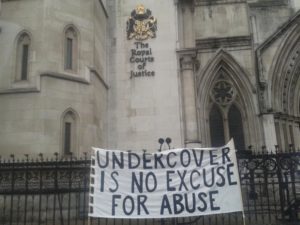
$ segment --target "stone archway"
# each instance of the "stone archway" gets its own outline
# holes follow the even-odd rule
[[[223,116],[225,122],[224,125],[224,134],[226,142],[231,137],[229,129],[228,116],[232,105],[235,105],[239,111],[241,116],[242,124],[238,126],[242,129],[244,141],[242,141],[244,147],[250,145],[259,146],[262,134],[261,130],[261,126],[256,115],[256,109],[254,99],[257,97],[253,94],[255,89],[250,82],[249,76],[241,67],[231,55],[224,50],[220,50],[207,64],[200,72],[196,85],[197,91],[197,103],[200,135],[204,146],[208,146],[211,145],[211,133],[212,133],[209,121],[211,109],[215,103],[217,104]],[[228,86],[228,92],[231,87],[232,89],[231,98],[218,103],[212,95],[212,90],[216,87],[216,83],[225,82]],[[224,90],[219,90],[224,92]]]

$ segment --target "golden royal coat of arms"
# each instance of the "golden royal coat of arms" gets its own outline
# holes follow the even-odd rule
[[[141,4],[137,5],[136,9],[131,12],[131,17],[128,19],[127,24],[127,38],[130,40],[134,38],[135,39],[140,41],[145,40],[149,38],[154,38],[156,37],[157,25],[157,20],[151,15],[152,13],[149,9],[145,9],[145,7]]]

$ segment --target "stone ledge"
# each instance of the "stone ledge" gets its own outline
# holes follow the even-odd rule
[[[101,75],[98,71],[98,70],[93,67],[89,67],[90,71],[91,72],[95,74],[95,75],[100,81],[106,89],[109,89],[109,86]]]
[[[1,90],[0,91],[0,95],[11,94],[15,94],[30,93],[34,93],[41,92],[35,87],[27,87],[25,88],[12,88]]]
[[[213,5],[228,4],[234,4],[247,3],[247,0],[194,0],[194,6],[209,6]]]
[[[49,77],[59,79],[80,83],[85,85],[89,85],[92,83],[84,78],[73,75],[72,75],[65,73],[61,73],[50,71],[45,71],[40,74],[40,77]],[[29,87],[19,87],[3,89],[0,89],[0,95],[9,94],[29,93],[36,93],[41,91],[38,87],[27,86]],[[97,72],[97,70],[91,67],[89,67],[90,72],[93,73],[106,89],[107,90],[109,89],[109,85],[105,82],[101,75]]]
[[[262,0],[255,2],[251,3],[247,3],[249,4],[249,7],[254,8],[258,8],[271,7],[288,6],[289,4],[287,0]]]
[[[204,49],[216,49],[230,47],[237,47],[250,46],[252,45],[252,41],[251,36],[247,36],[237,36],[233,37],[217,38],[212,38],[200,39],[196,40],[196,48],[201,50]]]
[[[66,80],[70,81],[75,82],[86,84],[89,84],[90,82],[83,78],[72,75],[67,74],[63,73],[51,72],[52,71],[48,71],[41,73],[41,75],[39,76],[43,77],[45,76],[50,77]]]

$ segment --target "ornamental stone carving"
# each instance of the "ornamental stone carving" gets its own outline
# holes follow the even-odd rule
[[[225,80],[218,80],[214,85],[211,91],[211,96],[214,101],[218,104],[224,106],[228,105],[234,101],[236,95],[236,91],[230,82],[229,82]]]
[[[152,14],[151,10],[147,9],[141,4],[137,5],[136,9],[131,12],[131,18],[130,16],[127,22],[127,39],[129,40],[134,39],[140,41],[146,40],[146,39],[150,38],[154,38],[156,37],[157,25],[157,19],[152,16]]]
[[[194,66],[196,66],[200,63],[197,61],[196,62],[194,55],[185,55],[180,58],[180,65],[181,71],[188,70],[194,70]]]

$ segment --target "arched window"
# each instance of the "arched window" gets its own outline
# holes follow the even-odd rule
[[[77,117],[75,113],[73,111],[69,110],[64,114],[62,122],[62,138],[63,146],[62,144],[63,153],[64,155],[68,155],[72,153],[76,152],[77,130]]]
[[[72,25],[65,30],[64,47],[64,69],[67,70],[75,72],[77,71],[78,50],[78,35],[74,27]]]
[[[235,104],[238,98],[237,97],[238,94],[236,89],[233,85],[231,81],[225,78],[226,77],[221,71],[219,79],[214,82],[214,86],[211,90],[211,98],[214,103],[209,115],[210,135],[211,139],[211,143],[213,147],[218,147],[223,145],[227,142],[232,138],[234,138],[235,143],[237,150],[244,150],[245,148],[244,132],[243,127],[243,121],[242,116],[239,110]]]
[[[217,147],[222,146],[225,144],[225,139],[223,122],[223,118],[222,114],[219,109],[219,107],[215,104],[214,104],[210,112],[209,120],[210,124],[210,128],[211,144],[213,147]]]
[[[29,35],[25,32],[19,36],[19,37],[17,41],[17,50],[16,69],[16,79],[17,81],[22,80],[28,80],[29,59],[30,52],[30,48],[31,40]]]
[[[243,123],[241,114],[238,108],[234,105],[232,105],[229,110],[228,114],[228,118],[229,128],[230,138],[234,138],[235,144],[236,149],[240,150],[244,150],[245,148],[245,144],[243,128]]]

